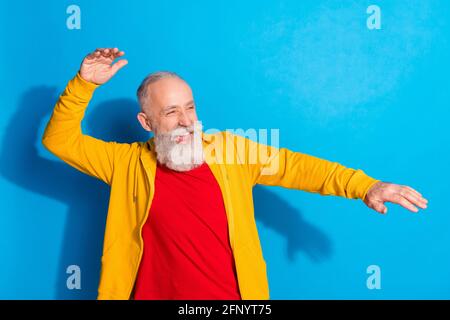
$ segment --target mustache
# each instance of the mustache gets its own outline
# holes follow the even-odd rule
[[[187,126],[179,126],[168,133],[170,136],[174,138],[178,136],[187,134],[197,132],[199,133],[202,129],[202,125],[200,121],[197,121],[192,124],[193,125]]]
[[[197,121],[192,124],[193,125],[187,126],[179,126],[172,130],[168,132],[162,133],[157,130],[155,132],[155,138],[159,139],[168,140],[172,141],[173,140],[180,136],[188,134],[192,134],[196,135],[201,133],[203,128],[202,122],[201,121]]]
[[[180,126],[171,131],[169,134],[173,137],[190,133],[193,133],[194,131],[194,125],[190,125],[192,126],[184,127]]]

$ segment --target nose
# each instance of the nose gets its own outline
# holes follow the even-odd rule
[[[192,121],[191,120],[188,116],[186,112],[184,111],[185,110],[181,111],[179,118],[179,125],[187,127],[192,125]]]

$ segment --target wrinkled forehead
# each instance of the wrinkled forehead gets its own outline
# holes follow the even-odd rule
[[[193,94],[191,89],[189,85],[184,81],[175,77],[172,77],[159,80],[157,82],[149,84],[147,90],[150,103],[152,109],[157,111],[162,110],[164,107],[176,105],[181,107],[193,99]]]

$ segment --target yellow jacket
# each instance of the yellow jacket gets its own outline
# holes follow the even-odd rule
[[[83,80],[78,73],[68,84],[65,90],[56,104],[43,136],[42,143],[52,153],[73,167],[106,183],[111,187],[109,206],[104,239],[98,299],[130,299],[143,251],[143,242],[141,230],[147,218],[154,194],[154,182],[156,166],[156,159],[153,138],[145,142],[121,143],[103,141],[82,133],[81,124],[86,109],[94,91],[99,86]],[[235,261],[239,288],[242,299],[269,299],[269,292],[265,261],[262,252],[254,216],[252,189],[255,184],[274,185],[328,195],[334,195],[357,199],[363,199],[370,188],[377,180],[366,175],[363,171],[347,168],[339,164],[282,148],[266,147],[264,161],[250,161],[262,145],[244,137],[224,131],[213,134],[201,133],[207,162],[221,189],[227,215],[230,243]],[[234,162],[226,162],[233,151]],[[243,147],[244,152],[235,152],[238,146]],[[272,172],[262,172],[271,168]]]

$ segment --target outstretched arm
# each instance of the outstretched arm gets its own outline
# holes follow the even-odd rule
[[[410,187],[383,182],[367,175],[360,169],[349,168],[340,164],[306,154],[289,150],[285,148],[276,148],[257,143],[246,138],[235,135],[231,138],[237,139],[237,145],[245,146],[245,159],[253,184],[274,185],[327,195],[332,195],[355,199],[361,199],[370,208],[381,213],[386,213],[387,209],[384,203],[389,202],[396,203],[414,212],[419,211],[415,206],[425,209],[428,201],[419,193]]]

